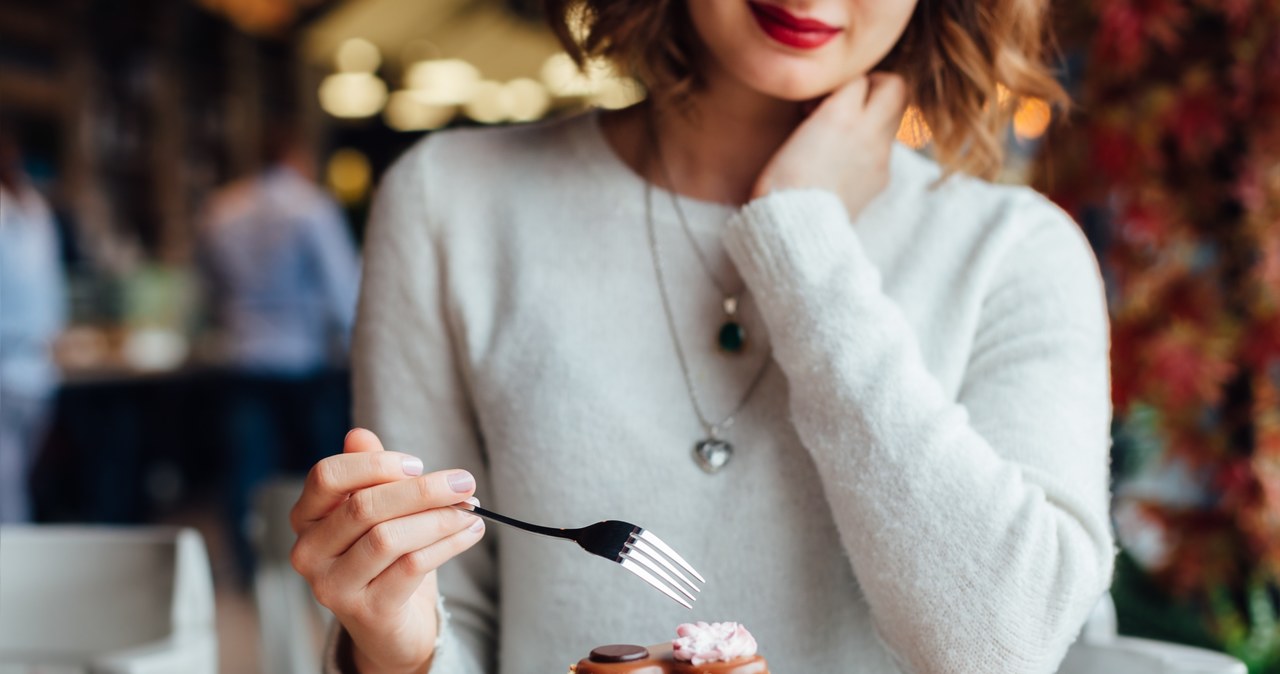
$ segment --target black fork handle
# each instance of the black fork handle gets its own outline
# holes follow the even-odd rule
[[[536,534],[575,541],[578,530],[547,527],[523,522],[469,503],[464,502],[452,505],[453,507],[460,510],[472,512],[485,518]]]

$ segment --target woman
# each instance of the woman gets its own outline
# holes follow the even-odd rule
[[[651,99],[637,107],[530,127],[437,134],[410,151],[386,177],[373,215],[355,357],[358,421],[342,454],[318,464],[295,510],[295,565],[338,618],[341,667],[360,672],[558,672],[596,643],[658,641],[689,618],[740,620],[751,627],[778,672],[1052,672],[1110,579],[1113,551],[1107,518],[1108,387],[1106,315],[1096,262],[1070,218],[1026,188],[996,186],[974,178],[999,166],[999,129],[1019,96],[1059,93],[1038,62],[1042,7],[1038,0],[766,0],[588,0],[583,52],[612,58],[648,83]],[[654,529],[709,579],[691,614],[616,567],[561,544],[483,523],[448,506],[475,495],[500,512],[561,527],[616,517]],[[906,101],[918,104],[933,131],[941,167],[892,143]],[[548,3],[562,30],[567,0]]]

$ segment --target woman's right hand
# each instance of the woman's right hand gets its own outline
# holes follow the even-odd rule
[[[423,462],[409,455],[385,451],[373,432],[357,428],[347,435],[342,454],[325,458],[311,469],[302,495],[291,513],[291,524],[298,538],[292,552],[292,565],[306,579],[319,602],[331,610],[352,637],[354,661],[361,674],[425,672],[433,654],[438,631],[436,568],[478,542],[485,533],[481,518],[449,507],[470,497],[475,489],[475,479],[465,470],[449,470],[423,475]]]

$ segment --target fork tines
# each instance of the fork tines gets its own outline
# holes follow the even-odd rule
[[[620,554],[619,564],[681,605],[691,609],[691,603],[697,599],[694,593],[701,592],[701,587],[687,576],[685,572],[694,576],[701,583],[707,582],[696,570],[668,545],[651,532],[637,527]]]

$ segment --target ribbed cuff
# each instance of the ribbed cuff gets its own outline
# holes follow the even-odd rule
[[[339,621],[335,619],[332,623],[326,642],[323,667],[324,674],[358,674],[353,659],[353,644],[349,634]],[[449,614],[446,608],[443,595],[438,595],[436,606],[438,632],[429,673],[443,671],[439,666],[446,656],[441,654],[450,650]]]
[[[835,269],[851,265],[871,271],[842,201],[834,193],[819,189],[795,189],[774,192],[750,202],[729,220],[722,236],[724,246],[748,285],[758,297],[782,288],[799,287],[822,280]]]
[[[443,594],[438,594],[436,606],[437,618],[437,634],[431,664],[427,674],[436,674],[448,671],[442,663],[448,662],[453,650],[451,622],[451,617],[447,609]]]

